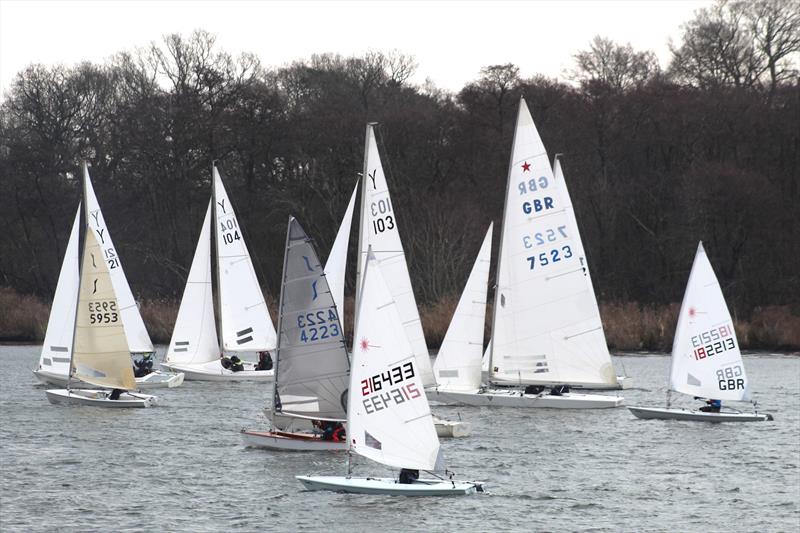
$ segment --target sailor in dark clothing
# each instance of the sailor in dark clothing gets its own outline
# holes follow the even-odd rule
[[[403,468],[400,472],[399,477],[399,484],[411,484],[418,480],[419,476],[419,470],[413,469],[407,469]]]
[[[569,387],[566,385],[560,385],[552,388],[550,392],[550,395],[557,396],[561,396],[565,393],[569,393],[570,391]]]
[[[122,389],[118,389],[114,388],[107,398],[110,400],[117,400],[121,397],[120,396],[123,391]]]
[[[721,401],[714,399],[707,399],[705,406],[700,407],[700,411],[705,412],[712,412],[719,413],[721,409]]]
[[[222,367],[226,369],[231,369],[232,364],[231,359],[225,356],[223,355],[225,354],[220,354],[220,362]]]
[[[234,372],[244,371],[244,366],[242,362],[239,358],[238,356],[234,355],[230,358],[230,362],[231,364],[230,369]]]
[[[269,353],[265,351],[261,351],[263,352],[259,352],[259,359],[258,363],[254,369],[258,371],[264,371],[273,369],[273,362]]]
[[[153,372],[153,362],[152,353],[144,353],[141,359],[134,360],[134,373],[135,377],[143,377]]]

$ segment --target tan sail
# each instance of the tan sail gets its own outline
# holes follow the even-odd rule
[[[72,376],[85,382],[104,387],[130,390],[136,388],[129,349],[123,326],[118,303],[111,280],[106,260],[93,231],[88,231],[86,238],[86,244],[83,255],[80,286],[72,362]]]

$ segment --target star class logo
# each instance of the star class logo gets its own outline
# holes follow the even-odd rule
[[[530,172],[530,168],[531,164],[526,161],[521,165],[523,172]]]
[[[362,338],[359,344],[360,344],[360,348],[362,352],[364,352],[368,351],[369,347],[369,343],[368,339],[364,338]]]

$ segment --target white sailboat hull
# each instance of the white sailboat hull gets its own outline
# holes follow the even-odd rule
[[[168,371],[184,373],[186,381],[272,381],[274,378],[274,370],[255,371],[252,363],[245,363],[246,370],[236,372],[223,368],[217,360],[212,362],[200,364],[187,364],[161,363],[161,368]]]
[[[136,378],[137,388],[141,389],[164,388],[172,388],[180,386],[184,380],[184,373],[179,373],[155,371],[145,376]],[[45,385],[59,387],[67,387],[67,377],[61,374],[56,374],[41,370],[33,370],[38,380]],[[88,389],[94,388],[93,386],[74,379],[70,383]]]
[[[457,420],[457,421],[442,419],[433,415],[433,420],[436,431],[438,437],[443,438],[460,438],[469,436],[471,432],[471,425],[467,422]]]
[[[322,440],[321,436],[308,433],[297,433],[278,431],[257,431],[242,429],[241,434],[245,446],[250,447],[274,450],[289,451],[343,451],[347,449],[347,441],[338,442]]]
[[[451,405],[488,406],[524,408],[583,409],[591,409],[612,408],[622,406],[625,399],[621,397],[576,393],[572,392],[557,396],[543,393],[535,395],[523,393],[519,390],[507,389],[492,389],[469,391],[450,391],[443,389],[439,389],[428,392],[429,400]]]
[[[420,479],[410,484],[400,484],[396,478],[361,478],[338,476],[295,476],[307,490],[325,490],[348,493],[408,496],[459,496],[483,491],[482,483],[450,480],[430,479]]]
[[[123,392],[117,400],[110,400],[108,397],[111,391],[102,389],[47,389],[46,394],[49,402],[55,405],[59,404],[68,405],[79,405],[108,408],[143,408],[152,406],[157,404],[157,396],[126,392]]]
[[[637,418],[644,419],[678,420],[689,421],[699,421],[715,423],[726,422],[742,422],[769,421],[773,420],[772,415],[768,414],[733,412],[728,411],[716,412],[706,412],[681,408],[657,408],[628,406],[628,408]]]

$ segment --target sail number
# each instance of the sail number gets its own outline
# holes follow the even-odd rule
[[[530,256],[526,258],[529,264],[530,270],[534,270],[535,266],[543,267],[552,264],[571,258],[573,255],[570,245],[565,245],[560,248],[554,248],[548,251],[542,252],[538,255]]]
[[[220,222],[220,227],[222,234],[222,240],[226,245],[231,244],[235,241],[242,240],[238,230],[238,224],[235,218],[229,218],[228,220]]]
[[[566,225],[562,225],[554,229],[550,229],[530,235],[523,235],[523,244],[526,249],[530,249],[539,246],[543,245],[547,242],[554,242],[561,238],[567,239]]]
[[[718,379],[718,386],[720,390],[736,390],[745,388],[742,367],[736,364],[735,366],[729,367],[723,369],[717,370],[716,375]]]
[[[101,301],[96,300],[88,302],[89,318],[91,324],[109,324],[118,322],[119,318],[117,310],[116,301],[113,300]]]
[[[732,327],[727,324],[722,326],[716,327],[690,338],[694,347],[693,354],[696,360],[704,359],[736,348]]]
[[[546,176],[542,176],[538,178],[530,178],[529,180],[523,181],[518,184],[518,188],[521,196],[529,192],[536,192],[540,189],[544,189],[548,187],[549,183]]]
[[[119,267],[119,260],[117,256],[113,247],[108,247],[110,248],[104,249],[104,255],[106,259],[109,269],[113,269]]]
[[[410,360],[409,362],[396,366],[387,371],[370,377],[361,381],[362,395],[367,397],[362,400],[367,415],[405,402],[420,397],[421,393],[414,382],[406,382],[415,376],[413,364]],[[384,389],[395,385],[401,386],[384,391]]]
[[[325,311],[324,310],[303,314],[297,316],[297,325],[300,330],[300,341],[306,343],[340,336],[339,322],[335,312],[331,309]]]
[[[373,227],[373,231],[376,235],[385,231],[394,229],[396,226],[391,214],[392,210],[391,203],[387,197],[386,199],[381,199],[376,202],[372,202],[370,206],[371,214],[373,218],[372,223]]]

